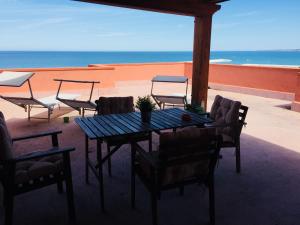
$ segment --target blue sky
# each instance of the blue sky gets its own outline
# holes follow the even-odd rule
[[[193,45],[193,17],[188,17],[164,14],[97,5],[67,0],[0,0],[0,50],[72,50],[93,51],[104,50],[141,51],[146,50],[157,51],[180,51],[191,50]],[[212,50],[260,50],[283,49],[300,49],[300,0],[232,0],[222,4],[222,9],[215,14],[213,21],[212,44]]]

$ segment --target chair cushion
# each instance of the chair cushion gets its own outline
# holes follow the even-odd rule
[[[208,175],[209,169],[209,160],[204,160],[200,161],[187,164],[183,164],[172,166],[166,167],[162,170],[160,172],[159,178],[158,182],[163,186],[173,184],[187,180],[196,178],[204,178]],[[150,180],[151,172],[151,168],[150,166],[145,159],[141,157],[137,157],[137,164],[140,171],[146,179]],[[163,162],[161,158],[159,156],[159,152],[157,151],[153,151],[147,153],[157,165],[162,164]]]
[[[203,129],[195,127],[190,127],[177,132],[172,132],[162,133],[160,137],[160,143],[159,152],[157,156],[162,160],[169,162],[167,163],[173,162],[172,166],[167,166],[161,175],[161,184],[164,185],[172,184],[195,178],[201,178],[205,179],[209,172],[209,160],[208,158],[200,160],[192,160],[198,155],[211,149],[212,140],[215,140],[215,134],[216,132],[214,128],[207,129]],[[188,163],[183,162],[189,158]]]
[[[216,121],[210,125],[222,126],[220,125],[231,124],[236,124],[238,123],[239,115],[239,110],[241,106],[241,102],[238,101],[234,101],[217,95],[212,106],[210,117]],[[231,126],[225,127],[221,127],[217,128],[217,134],[223,135],[224,134],[228,136],[233,140],[235,139],[235,136],[237,132],[238,127],[233,125]]]
[[[63,168],[63,163],[62,156],[60,155],[51,155],[53,156],[44,157],[37,160],[31,160],[20,162],[16,164],[15,183],[18,184],[30,182],[32,180],[37,179],[44,176],[47,176],[61,172]]]
[[[134,104],[133,97],[131,96],[127,97],[100,97],[99,100],[96,101],[98,114],[100,115],[113,114],[122,113],[126,113],[133,112],[134,110]]]
[[[161,133],[160,138],[160,145],[159,147],[160,155],[166,155],[169,157],[175,156],[182,154],[194,153],[195,152],[208,150],[206,148],[211,140],[212,136],[215,136],[216,132],[214,128],[206,128],[188,127],[176,132],[169,132]]]
[[[0,114],[0,160],[5,160],[10,159],[13,157],[12,150],[12,140],[8,130],[6,124],[3,113],[1,111]]]

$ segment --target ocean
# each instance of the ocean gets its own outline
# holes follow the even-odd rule
[[[54,51],[0,51],[0,68],[25,68],[54,67],[71,67],[86,66],[90,64],[105,64],[128,63],[140,63],[163,62],[173,62],[192,61],[192,51],[168,52],[119,52],[115,51],[107,52],[80,52],[76,51],[72,52],[70,51],[66,52]],[[260,64],[273,65],[300,66],[300,53],[299,49],[294,51],[211,51],[211,62],[224,64]]]

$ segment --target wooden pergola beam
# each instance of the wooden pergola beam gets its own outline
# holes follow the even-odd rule
[[[145,1],[139,0],[125,0],[127,1],[121,0],[74,0],[77,1],[92,3],[108,5],[113,6],[129,8],[134,9],[144,10],[157,12],[174,14],[190,16],[195,16],[210,15],[219,10],[220,6],[215,3],[226,1],[224,0],[166,0],[149,0]]]

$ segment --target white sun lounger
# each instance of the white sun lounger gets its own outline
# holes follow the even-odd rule
[[[101,82],[95,81],[90,81],[72,80],[58,79],[54,79],[54,81],[58,81],[59,83],[59,87],[57,92],[56,99],[74,109],[78,111],[80,115],[82,115],[84,118],[85,112],[86,110],[93,111],[97,110],[96,109],[96,104],[91,101],[95,84]],[[91,84],[91,87],[89,99],[85,101],[83,100],[79,100],[75,98],[76,99],[65,98],[65,94],[62,95],[60,92],[63,83],[80,83]]]
[[[52,113],[55,106],[59,103],[56,99],[55,95],[42,98],[38,99],[33,96],[33,93],[30,82],[30,78],[35,74],[31,72],[15,72],[5,71],[1,73],[0,74],[0,86],[15,87],[20,87],[24,85],[27,81],[30,93],[30,97],[20,97],[4,96],[0,95],[0,99],[1,98],[14,104],[25,109],[28,113],[28,121],[32,118],[41,119],[48,119],[49,122],[50,120],[50,116]],[[31,117],[31,112],[32,108],[45,108],[48,110],[48,114],[47,118],[35,117]],[[75,96],[68,95],[67,98],[73,99]]]
[[[164,76],[158,75],[153,78],[152,81],[151,91],[151,95],[160,108],[161,109],[165,108],[165,106],[178,106],[185,107],[187,103],[187,98],[188,82],[188,78],[184,76]],[[180,84],[180,83],[185,85],[185,93],[175,93],[166,95],[160,94],[154,94],[154,84],[157,83],[176,83]]]

